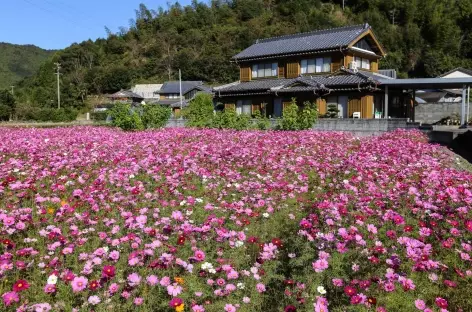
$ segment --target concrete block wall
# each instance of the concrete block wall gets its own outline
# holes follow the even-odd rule
[[[452,117],[454,114],[458,114],[460,119],[461,109],[461,103],[425,103],[423,104],[418,104],[415,108],[415,121],[418,122],[431,124],[439,121],[444,118],[448,117]],[[472,103],[469,108],[469,116],[472,116]]]

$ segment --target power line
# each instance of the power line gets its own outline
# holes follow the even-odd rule
[[[39,5],[29,0],[21,0],[41,10],[57,17],[58,16],[70,23],[79,28],[82,27],[86,28],[90,30],[94,30],[93,29],[83,24],[82,24],[78,21],[68,16],[59,15],[55,12],[49,9]],[[80,24],[82,25],[77,25]]]

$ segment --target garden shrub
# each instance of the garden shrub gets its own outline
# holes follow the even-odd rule
[[[16,117],[20,120],[28,121],[49,122],[70,122],[76,120],[78,113],[78,111],[72,108],[61,108],[61,109],[45,107],[40,107],[24,105],[18,105],[15,110]]]
[[[214,108],[212,96],[209,94],[203,93],[199,93],[190,103],[188,107],[184,110],[183,115],[187,120],[185,125],[188,127],[202,128],[206,128],[210,127],[213,121],[214,115]]]
[[[90,116],[92,120],[97,122],[106,121],[107,117],[108,117],[109,113],[108,111],[95,111],[90,113]]]
[[[336,104],[329,104],[327,107],[327,112],[325,116],[327,118],[338,118],[339,109],[338,109]]]
[[[299,108],[294,97],[291,102],[284,110],[282,118],[278,121],[277,129],[282,130],[306,130],[311,129],[316,122],[318,118],[318,110],[315,103],[307,102],[309,101],[303,103],[303,107]]]
[[[142,110],[142,122],[145,128],[149,129],[150,128],[161,128],[165,126],[171,116],[171,108],[160,105],[145,105]]]
[[[271,126],[270,122],[268,118],[262,115],[260,111],[256,111],[254,115],[253,124],[253,128],[259,130],[267,130],[271,128]]]
[[[143,123],[139,115],[136,111],[132,109],[130,104],[124,103],[117,103],[110,111],[110,115],[112,119],[112,125],[126,131],[135,130],[140,130],[144,129]]]
[[[242,114],[238,115],[235,110],[229,109],[222,112],[217,112],[214,116],[210,125],[210,127],[215,128],[222,129],[226,129],[245,130],[250,128],[252,124],[251,116],[247,114]]]

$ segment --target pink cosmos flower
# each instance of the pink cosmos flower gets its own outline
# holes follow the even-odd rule
[[[266,291],[265,285],[261,283],[258,283],[256,286],[257,291],[260,293],[262,293]]]
[[[192,312],[205,312],[205,310],[203,306],[199,305],[194,305],[192,308]]]
[[[158,277],[154,275],[151,275],[146,278],[147,283],[151,286],[155,286],[159,281]]]
[[[136,273],[131,273],[127,278],[128,284],[132,287],[138,286],[139,285],[141,281],[141,277]]]
[[[169,295],[175,297],[182,293],[182,287],[179,286],[179,285],[173,284],[175,285],[171,285],[167,286],[167,290]]]
[[[44,288],[44,292],[49,294],[57,292],[56,291],[56,286],[53,284],[46,284]]]
[[[71,284],[73,292],[79,292],[83,290],[87,287],[88,279],[82,276],[78,277],[76,277],[72,280]]]
[[[143,304],[144,303],[144,299],[140,297],[136,297],[133,302],[134,302],[135,305],[139,306]]]
[[[328,261],[325,260],[327,259],[319,259],[312,264],[315,271],[315,272],[320,273],[327,269],[329,266]]]
[[[101,301],[101,300],[98,296],[94,295],[95,296],[91,296],[88,298],[88,302],[92,305],[96,305],[100,303]]]
[[[196,250],[194,253],[194,257],[199,261],[204,261],[205,259],[205,253],[201,250]]]
[[[415,307],[420,310],[424,310],[426,307],[426,305],[424,301],[420,299],[416,299],[418,300],[415,300]]]
[[[224,308],[225,311],[228,312],[236,312],[236,307],[234,305],[230,304],[226,304]]]
[[[17,292],[11,291],[12,292],[7,292],[2,295],[2,297],[3,301],[6,306],[9,306],[15,302],[19,302],[19,296]]]

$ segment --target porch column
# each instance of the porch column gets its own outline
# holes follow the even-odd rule
[[[466,107],[467,91],[467,87],[465,84],[463,87],[462,93],[462,97],[461,114],[461,126],[464,126],[466,123]]]
[[[387,84],[385,87],[385,92],[384,109],[384,118],[388,118],[388,111],[389,95],[389,89]]]
[[[414,122],[415,122],[415,109],[416,93],[416,89],[414,89],[413,92],[413,99],[411,111],[411,121]]]

